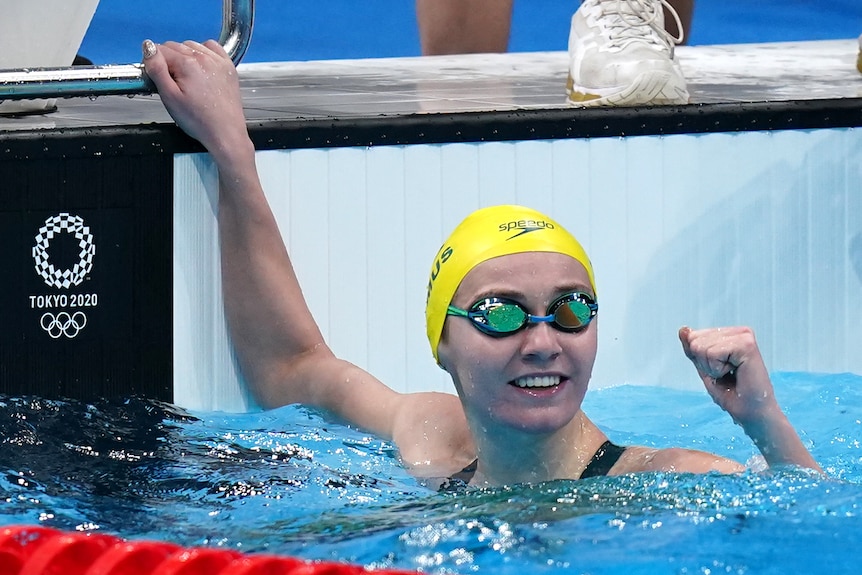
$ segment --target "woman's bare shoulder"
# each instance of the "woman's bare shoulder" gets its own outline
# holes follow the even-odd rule
[[[437,392],[422,392],[402,395],[399,401],[401,405],[394,427],[393,439],[400,452],[403,462],[416,476],[448,476],[461,470],[476,458],[476,448],[460,400],[453,394]]]
[[[631,473],[655,471],[664,471],[686,473],[706,473],[710,472],[729,473],[738,473],[744,470],[744,466],[737,462],[718,455],[702,451],[677,447],[660,449],[640,446],[632,446],[627,448],[611,472],[616,475]]]

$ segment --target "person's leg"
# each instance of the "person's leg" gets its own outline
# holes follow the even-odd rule
[[[513,0],[416,0],[416,11],[422,51],[423,55],[495,52],[506,52],[508,46]]]
[[[682,23],[684,34],[682,43],[687,43],[689,38],[694,7],[694,0],[668,0],[670,4],[674,7]],[[679,33],[676,22],[665,7],[665,28],[673,36],[678,37]]]

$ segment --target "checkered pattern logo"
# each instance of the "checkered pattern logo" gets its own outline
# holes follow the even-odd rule
[[[66,213],[61,213],[46,220],[36,236],[36,244],[32,249],[32,253],[35,263],[35,270],[50,287],[65,288],[82,283],[86,276],[91,271],[95,249],[95,245],[88,226],[84,225],[82,218]],[[51,240],[60,233],[66,233],[73,234],[78,241],[79,251],[79,261],[70,269],[58,270],[50,262],[49,249]]]

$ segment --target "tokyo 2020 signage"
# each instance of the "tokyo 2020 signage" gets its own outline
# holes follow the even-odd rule
[[[49,287],[65,290],[82,284],[92,269],[96,249],[93,234],[80,216],[62,212],[47,219],[36,234],[32,254],[36,272]],[[31,309],[43,310],[39,326],[53,339],[77,337],[87,324],[87,314],[81,309],[98,306],[98,296],[94,293],[55,293],[51,294],[29,296]],[[78,261],[68,268],[57,267],[51,260],[51,243],[63,234],[71,236],[76,241]]]

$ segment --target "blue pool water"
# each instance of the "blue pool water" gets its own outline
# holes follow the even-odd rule
[[[256,0],[256,23],[246,62],[419,56],[419,45],[413,0],[324,0]],[[690,34],[691,44],[713,44],[857,38],[862,31],[862,2],[854,0],[695,0],[695,12]],[[157,41],[217,38],[221,25],[222,0],[185,0],[178,2],[163,0],[140,0],[132,4],[124,0],[101,0],[80,52],[99,64],[136,62],[140,60],[140,42],[148,37]],[[566,49],[570,16],[578,5],[577,0],[515,0],[510,47],[512,51],[554,51]]]
[[[733,476],[658,473],[440,494],[427,490],[404,472],[391,445],[349,428],[327,422],[315,413],[297,406],[250,414],[188,413],[171,406],[141,399],[92,404],[0,397],[0,494],[0,524],[38,523],[64,529],[93,529],[127,538],[168,540],[186,545],[222,546],[252,552],[268,551],[311,559],[335,559],[381,568],[419,569],[431,573],[666,574],[858,572],[858,549],[862,544],[862,409],[862,377],[851,375],[776,374],[778,397],[817,459],[829,473],[828,480],[793,469]],[[746,462],[756,454],[752,444],[704,393],[638,386],[622,386],[589,392],[585,408],[617,443],[702,448]]]

